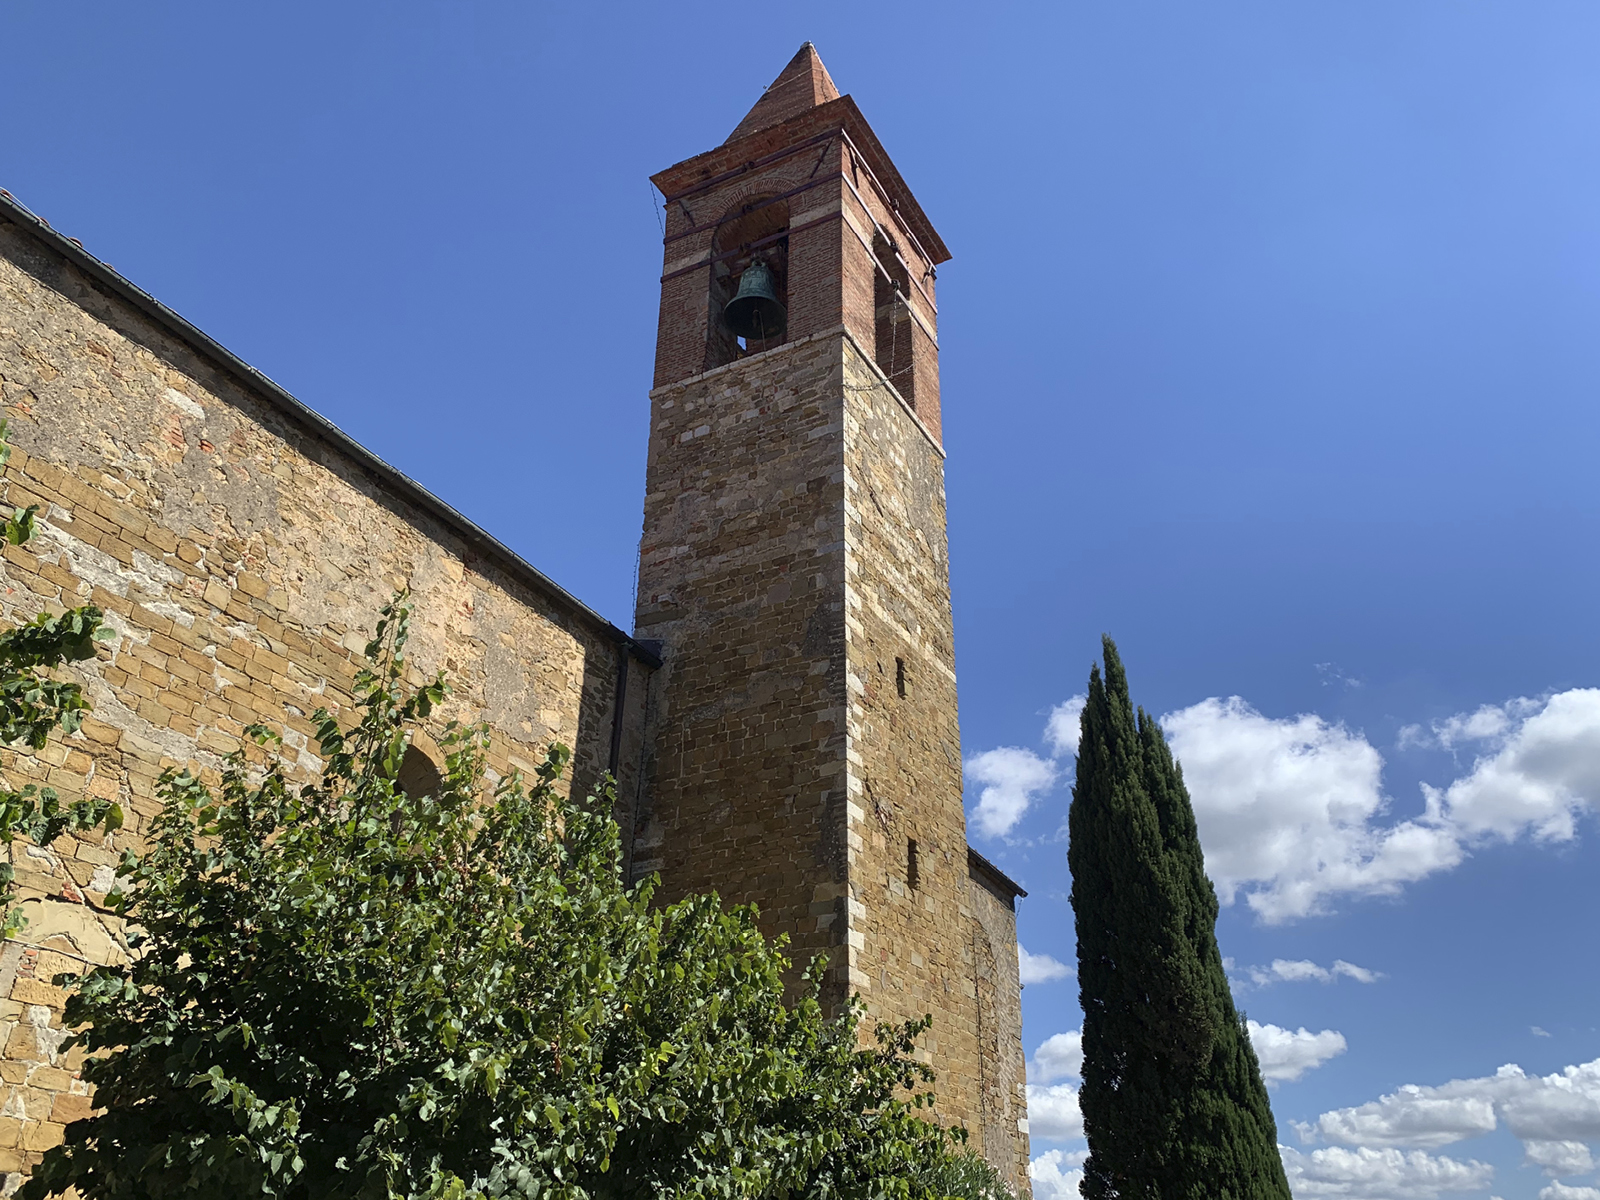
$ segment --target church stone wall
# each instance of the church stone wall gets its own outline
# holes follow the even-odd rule
[[[124,954],[122,934],[103,906],[119,851],[155,814],[154,782],[165,767],[186,766],[209,778],[252,721],[281,727],[294,772],[317,770],[309,713],[321,705],[341,712],[378,608],[401,587],[413,593],[412,662],[420,675],[446,669],[457,691],[441,717],[492,723],[496,772],[535,765],[552,739],[575,747],[573,787],[587,786],[616,758],[629,871],[662,873],[664,897],[707,891],[760,906],[766,932],[787,935],[797,965],[826,952],[830,1008],[859,992],[874,1019],[935,1018],[918,1052],[937,1072],[938,1116],[967,1127],[977,1148],[1026,1196],[1027,1139],[1013,885],[966,848],[946,534],[932,268],[948,255],[849,97],[826,96],[811,107],[656,175],[668,205],[656,371],[634,642],[186,325],[0,196],[0,397],[16,448],[0,501],[42,505],[38,536],[0,557],[0,620],[18,623],[45,609],[99,603],[118,637],[76,670],[96,710],[80,732],[33,756],[0,749],[5,779],[120,800],[130,820],[122,833],[13,848],[20,894],[32,918],[25,940],[0,947],[0,1171],[10,1188],[92,1103],[64,1042],[57,975]],[[787,341],[713,370],[710,267],[716,224],[773,195],[789,205]],[[894,333],[887,358],[912,395],[900,396],[874,361],[878,323],[911,335],[910,375]],[[879,268],[906,293],[880,305]]]
[[[1026,1195],[1029,1187],[1027,1171],[1030,1151],[1026,1097],[1025,1056],[1022,1035],[1020,962],[1017,947],[1015,898],[984,880],[981,870],[971,879],[970,898],[973,921],[973,952],[978,996],[976,1041],[978,1086],[982,1094],[982,1148],[989,1160],[1006,1171],[1018,1195]]]
[[[90,1105],[76,1055],[61,1053],[63,992],[51,978],[123,954],[122,934],[103,906],[121,847],[138,836],[156,810],[154,783],[164,768],[186,766],[210,778],[252,721],[281,729],[297,776],[317,769],[310,713],[319,706],[347,710],[352,677],[381,605],[398,589],[410,588],[414,612],[409,655],[419,674],[446,669],[456,690],[440,719],[489,720],[496,734],[490,763],[497,773],[536,765],[551,740],[574,747],[575,785],[591,783],[607,767],[619,646],[597,622],[474,546],[442,519],[395,495],[389,484],[63,257],[34,231],[0,217],[0,393],[15,448],[0,500],[41,506],[35,538],[0,559],[0,618],[10,627],[39,613],[92,602],[104,609],[117,638],[75,669],[94,708],[79,734],[54,737],[39,755],[0,750],[0,770],[10,784],[47,783],[69,800],[91,795],[121,801],[129,823],[119,834],[12,847],[19,895],[31,919],[23,940],[0,949],[0,1172],[12,1186]],[[648,689],[637,662],[628,706],[636,715]],[[640,731],[632,729],[623,744],[637,752]]]

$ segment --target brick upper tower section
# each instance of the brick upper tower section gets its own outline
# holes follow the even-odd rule
[[[661,643],[663,666],[652,681],[650,751],[630,849],[635,874],[659,871],[665,897],[708,891],[759,906],[767,933],[787,935],[796,964],[827,955],[825,999],[835,1007],[859,993],[873,1019],[935,1018],[919,1049],[936,1071],[941,1118],[967,1126],[980,1150],[1025,1194],[1027,1145],[1014,901],[1019,890],[966,846],[941,443],[935,270],[950,254],[850,97],[840,96],[812,46],[805,45],[722,145],[653,176],[666,200],[665,254],[636,611],[636,636]],[[742,283],[762,289],[762,324],[724,316]]]
[[[722,145],[651,176],[666,207],[665,259],[654,384],[659,387],[734,361],[745,350],[721,328],[720,314],[745,267],[757,256],[771,266],[788,309],[787,342],[843,326],[885,373],[936,441],[940,436],[935,272],[951,255],[851,97],[839,94],[814,48],[807,42]]]

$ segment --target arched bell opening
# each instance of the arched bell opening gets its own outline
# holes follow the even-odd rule
[[[757,196],[732,209],[713,234],[706,370],[782,344],[787,339],[789,201]]]
[[[883,270],[875,269],[875,358],[879,367],[904,400],[915,409],[915,373],[913,367],[916,327],[910,308],[910,286],[905,266],[896,246],[882,231],[874,235],[873,253]]]

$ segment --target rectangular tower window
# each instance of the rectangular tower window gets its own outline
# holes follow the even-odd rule
[[[906,882],[909,889],[914,890],[918,889],[920,877],[918,857],[918,842],[914,839],[907,839]]]
[[[905,699],[907,695],[907,686],[905,664],[903,658],[896,657],[896,686],[897,694],[900,699]]]

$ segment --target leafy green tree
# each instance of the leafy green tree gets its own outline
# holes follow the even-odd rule
[[[1088,1200],[1289,1200],[1289,1190],[1276,1146],[1276,1126],[1244,1022],[1234,1006],[1215,936],[1218,901],[1206,875],[1192,807],[1182,776],[1156,720],[1131,705],[1126,675],[1113,641],[1103,639],[1105,677],[1096,666],[1091,672],[1069,819],[1069,851],[1083,1009],[1083,1081],[1079,1096],[1090,1153],[1081,1190]]]
[[[355,684],[359,723],[347,730],[325,711],[315,714],[324,770],[314,784],[290,785],[266,729],[251,730],[258,745],[231,758],[215,791],[190,775],[167,773],[145,852],[125,855],[116,907],[132,929],[132,963],[98,968],[79,981],[65,1013],[91,1054],[84,1071],[104,1112],[68,1126],[65,1143],[49,1152],[21,1195],[36,1200],[72,1186],[90,1200],[204,1196],[305,1198],[518,1197],[931,1197],[955,1140],[929,1120],[931,1074],[911,1056],[927,1020],[878,1029],[875,1047],[859,1046],[859,1008],[828,1020],[813,994],[786,1004],[781,949],[758,933],[752,908],[727,908],[713,895],[654,905],[654,881],[628,885],[608,789],[584,802],[563,798],[557,786],[568,752],[556,746],[531,781],[515,775],[486,785],[487,728],[446,726],[443,780],[434,795],[408,796],[396,781],[410,735],[447,693],[442,677],[415,689],[404,682],[405,608],[390,605]]]
[[[111,634],[103,625],[103,613],[91,604],[52,615],[47,611],[30,623],[0,633],[0,743],[40,751],[53,731],[72,733],[78,729],[88,705],[77,682],[54,678],[54,670],[67,663],[95,658],[95,641]],[[120,827],[123,813],[113,802],[83,800],[64,806],[54,789],[27,785],[20,789],[0,787],[0,843],[9,846],[20,836],[45,846],[69,830],[86,830],[102,824],[110,831]],[[9,860],[0,863],[0,911],[5,914],[0,936],[13,938],[26,922],[20,910],[12,908],[14,872]],[[0,521],[7,544],[20,547],[34,535],[35,506],[14,510]],[[11,448],[6,438],[6,421],[0,419],[0,468],[10,460]]]
[[[1014,1200],[1015,1194],[996,1168],[972,1149],[963,1147],[944,1155],[922,1173],[921,1183],[933,1196],[961,1200]]]

